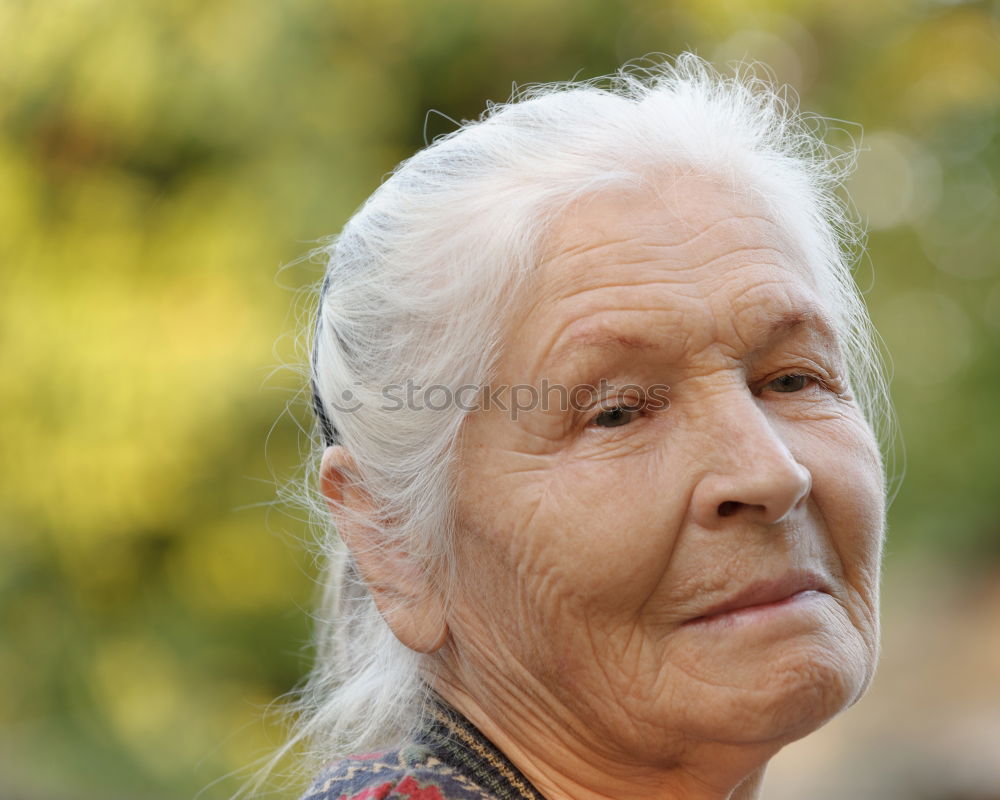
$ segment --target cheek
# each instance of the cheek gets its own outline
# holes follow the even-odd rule
[[[620,459],[607,459],[563,465],[556,473],[525,537],[539,544],[534,555],[536,563],[560,573],[560,586],[581,612],[630,613],[642,603],[662,580],[685,511],[681,499],[671,496],[663,481],[663,453],[652,450]]]
[[[492,491],[478,494],[471,530],[478,531],[460,544],[464,560],[480,574],[502,582],[519,614],[531,615],[537,625],[566,624],[567,617],[584,623],[588,628],[610,619],[626,620],[632,617],[661,582],[684,514],[683,498],[671,496],[663,481],[665,455],[652,449],[623,458],[603,458],[549,463],[543,469],[508,472],[489,481]]]
[[[845,589],[857,615],[856,623],[871,627],[877,624],[878,587],[885,522],[884,476],[877,445],[866,423],[859,417],[840,420],[825,426],[826,430],[814,430],[801,459],[813,475],[813,497],[822,516],[831,546],[838,558]]]

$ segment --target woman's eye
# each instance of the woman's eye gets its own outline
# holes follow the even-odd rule
[[[812,376],[803,374],[787,374],[779,377],[773,380],[768,384],[771,389],[777,392],[791,393],[800,391],[816,380]]]
[[[593,422],[594,426],[610,428],[621,426],[630,422],[640,413],[638,408],[622,405],[618,405],[600,412],[594,417]]]

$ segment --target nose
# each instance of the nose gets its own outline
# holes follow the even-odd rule
[[[720,527],[731,517],[741,517],[747,521],[769,526],[780,522],[804,503],[812,488],[812,476],[808,469],[795,459],[775,426],[752,400],[741,404],[738,413],[727,413],[729,424],[717,424],[723,421],[716,417],[717,428],[709,440],[714,443],[712,451],[706,454],[706,468],[695,487],[691,500],[694,519],[702,527],[712,529]]]

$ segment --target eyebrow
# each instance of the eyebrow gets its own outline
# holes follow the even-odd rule
[[[659,345],[653,341],[639,336],[629,335],[607,330],[585,330],[574,334],[566,344],[558,350],[556,355],[565,355],[566,351],[580,347],[613,351],[628,350],[647,350],[658,349]]]
[[[812,304],[798,309],[782,312],[770,317],[763,329],[763,335],[758,339],[761,343],[752,348],[750,355],[758,353],[777,342],[807,327],[814,331],[825,344],[836,348],[838,340],[834,326],[828,315]]]
[[[551,369],[561,365],[574,364],[596,351],[602,352],[612,357],[625,352],[645,352],[662,351],[664,343],[655,341],[644,336],[628,334],[604,327],[592,327],[575,332],[545,359],[545,369]]]

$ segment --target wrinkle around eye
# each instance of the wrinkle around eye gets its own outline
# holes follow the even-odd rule
[[[638,423],[617,428],[593,428],[589,426],[580,432],[579,436],[572,444],[576,454],[585,459],[597,461],[652,452],[657,444],[656,439],[647,435],[640,435],[639,431],[631,432],[632,426],[639,427]],[[614,435],[619,431],[623,432],[619,435]],[[652,420],[644,419],[647,423]],[[647,428],[646,424],[640,427]]]
[[[781,368],[770,372],[768,376],[751,384],[757,387],[756,391],[762,393],[780,379],[791,376],[803,376],[810,379],[814,387],[822,389],[828,394],[837,396],[845,394],[847,385],[842,376],[842,371],[835,360],[821,356],[807,356],[798,355],[780,359],[786,362]],[[805,393],[807,387],[797,391],[785,392],[771,390],[771,393],[793,396]]]
[[[852,422],[861,417],[860,408],[852,401],[844,401],[838,396],[828,393],[815,398],[803,398],[798,404],[787,401],[779,407],[784,408],[783,415],[795,421],[808,422],[831,422],[835,423]],[[795,393],[787,396],[795,398]],[[778,400],[779,405],[783,402]]]

